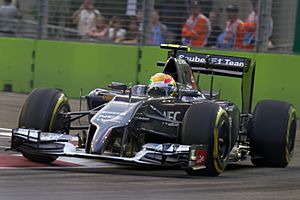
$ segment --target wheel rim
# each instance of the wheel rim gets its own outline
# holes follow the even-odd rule
[[[55,117],[54,123],[52,129],[53,127],[53,131],[66,131],[66,129],[67,129],[69,125],[68,123],[69,123],[64,116],[64,113],[66,113],[70,111],[70,109],[68,105],[67,104],[63,104],[58,110],[58,111]]]
[[[229,130],[227,124],[224,122],[223,122],[220,128],[219,135],[219,143],[218,147],[220,159],[221,158],[223,159],[226,158],[228,153],[229,147]]]
[[[293,152],[295,144],[296,127],[296,121],[294,118],[291,123],[291,126],[289,132],[288,147],[288,151],[290,155]]]

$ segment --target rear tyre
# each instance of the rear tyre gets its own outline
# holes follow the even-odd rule
[[[67,98],[61,91],[54,89],[43,88],[35,89],[30,93],[23,106],[20,114],[18,127],[23,128],[41,130],[45,132],[63,132],[68,133],[70,124],[62,115],[62,113],[70,112],[70,106]],[[43,163],[50,163],[56,160],[58,156],[50,156],[32,152],[32,150],[28,150],[24,149],[21,152],[24,157],[32,161]]]
[[[184,117],[183,121],[181,138],[182,144],[192,145],[193,144],[200,144],[207,145],[207,155],[205,164],[206,168],[202,170],[194,170],[191,168],[189,168],[185,171],[190,175],[196,175],[217,176],[222,173],[225,169],[228,162],[229,154],[230,153],[231,139],[230,127],[228,117],[226,111],[218,105],[214,103],[203,103],[192,105],[187,111]]]
[[[295,143],[297,122],[296,117],[296,112],[292,105],[286,102],[271,100],[264,100],[257,103],[253,116],[251,130],[249,135],[250,141],[250,150],[252,157],[252,163],[257,166],[266,167],[286,167],[290,162],[293,156]]]

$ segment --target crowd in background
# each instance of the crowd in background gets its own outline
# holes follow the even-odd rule
[[[19,0],[4,0],[3,5],[0,6],[0,33],[3,35],[13,35],[17,33],[18,20],[21,19],[21,13],[19,9]]]
[[[258,4],[259,0],[250,0],[252,5],[252,11],[246,19],[239,19],[239,6],[232,4],[226,6],[227,20],[223,30],[218,23],[219,17],[219,12],[205,12],[202,5],[198,1],[194,1],[190,8],[191,12],[185,21],[176,18],[176,11],[171,14],[165,14],[163,18],[159,15],[167,8],[154,9],[151,14],[151,22],[149,35],[147,44],[157,45],[163,43],[177,43],[199,47],[204,47],[250,49],[254,49],[256,38],[256,30],[258,22]],[[137,9],[136,13],[125,20],[119,16],[114,16],[107,19],[95,6],[93,0],[83,0],[82,4],[78,10],[74,12],[70,19],[77,29],[79,38],[90,39],[109,42],[136,44],[140,42],[143,31],[143,15],[144,17],[143,9]],[[0,33],[11,34],[15,34],[16,28],[13,21],[22,18],[18,8],[19,4],[19,0],[4,0],[4,4],[0,8]],[[272,36],[272,28],[273,24],[272,19],[270,19],[269,36]],[[273,44],[269,42],[270,48]]]

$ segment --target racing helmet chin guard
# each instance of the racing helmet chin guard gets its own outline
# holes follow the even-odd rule
[[[153,96],[175,96],[177,92],[177,88],[175,80],[170,75],[163,73],[156,73],[155,75],[150,78],[147,91],[148,95]]]

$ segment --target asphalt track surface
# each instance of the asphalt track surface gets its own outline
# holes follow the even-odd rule
[[[68,199],[72,200],[81,199],[170,199],[174,200],[191,199],[203,199],[208,200],[219,199],[235,199],[239,200],[266,199],[270,200],[279,199],[287,200],[291,199],[300,200],[300,138],[298,133],[296,145],[296,151],[292,163],[286,168],[259,168],[252,166],[249,160],[238,164],[230,164],[225,172],[220,177],[193,177],[186,175],[184,171],[178,170],[159,170],[143,169],[132,167],[121,166],[87,160],[60,160],[51,165],[41,165],[30,162],[14,152],[4,150],[9,146],[9,132],[0,129],[0,200],[38,200]],[[8,93],[0,93],[0,128],[12,128],[16,126],[20,109],[27,95]],[[73,108],[77,109],[78,105],[78,101],[74,100],[71,103]]]

